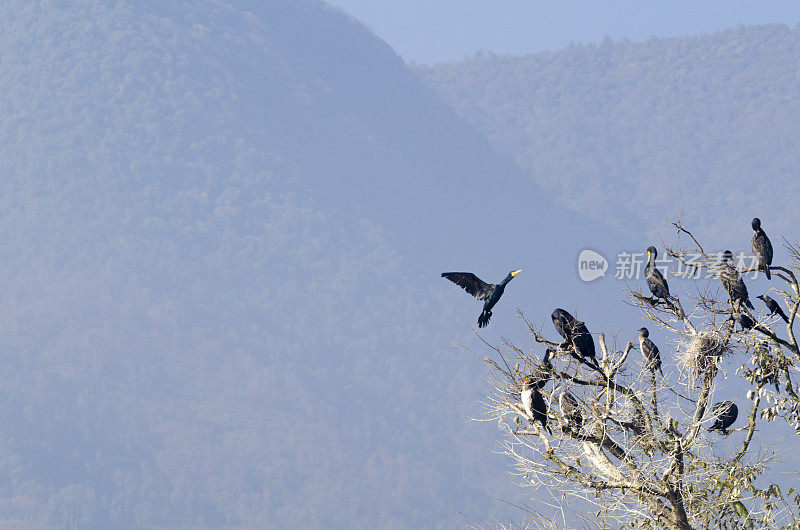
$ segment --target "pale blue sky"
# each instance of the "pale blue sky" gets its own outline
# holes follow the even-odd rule
[[[800,3],[786,0],[766,1],[726,1],[718,0],[702,2],[682,0],[662,1],[621,0],[601,2],[566,0],[500,0],[492,2],[481,0],[326,0],[330,4],[338,6],[366,24],[373,32],[386,41],[407,61],[427,63],[461,59],[480,50],[516,54],[559,49],[571,42],[599,42],[607,35],[616,40],[627,38],[634,41],[645,40],[653,36],[672,37],[712,32],[744,24],[748,25],[782,22],[792,26],[800,22]]]

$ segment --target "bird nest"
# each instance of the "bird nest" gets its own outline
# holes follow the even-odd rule
[[[703,373],[711,366],[715,364],[717,359],[727,351],[721,335],[716,331],[703,331],[692,336],[688,342],[684,343],[677,353],[677,359],[683,369],[690,377],[695,378]]]

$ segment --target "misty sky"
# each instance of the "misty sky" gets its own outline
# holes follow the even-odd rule
[[[433,2],[422,0],[327,0],[363,22],[407,61],[430,63],[461,59],[480,50],[517,54],[559,49],[571,42],[597,42],[608,36],[615,40],[626,38],[637,42],[652,37],[677,37],[717,31],[741,24],[749,25],[782,22],[793,26],[800,21],[800,6],[795,2],[787,0],[760,2],[742,0],[698,2],[684,0],[649,2],[629,0],[595,3],[574,1],[510,0],[487,2],[480,0],[444,0]]]

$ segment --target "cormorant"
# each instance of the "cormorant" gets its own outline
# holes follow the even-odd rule
[[[584,322],[579,321],[562,308],[556,308],[551,315],[551,318],[557,331],[566,341],[565,345],[571,345],[576,353],[585,359],[589,359],[590,364],[599,369],[596,357],[595,347],[592,336],[589,332]]]
[[[639,337],[640,349],[647,363],[647,367],[653,374],[657,368],[663,377],[663,374],[661,363],[660,353],[657,347],[649,337],[649,332],[646,327],[641,328]]]
[[[788,325],[789,321],[788,316],[784,313],[779,304],[773,299],[767,295],[760,295],[756,297],[762,300],[766,305],[770,312],[769,316],[773,316],[777,313]]]
[[[551,348],[547,348],[543,357],[541,364],[537,365],[530,376],[537,388],[542,389],[552,377],[553,366],[551,360],[552,355],[555,351]]]
[[[666,300],[671,298],[667,281],[664,278],[660,271],[656,268],[655,263],[657,255],[657,250],[654,246],[650,246],[647,250],[648,261],[645,267],[645,279],[654,299],[659,298]]]
[[[752,317],[746,313],[737,312],[733,314],[730,318],[736,322],[741,326],[742,331],[751,330],[756,324]]]
[[[718,431],[722,434],[726,435],[730,433],[726,430],[736,421],[738,414],[738,409],[734,402],[728,401],[723,401],[713,405],[712,413],[716,418],[715,422],[708,429],[709,432],[714,431]]]
[[[753,252],[758,261],[758,269],[766,274],[767,279],[770,280],[771,278],[770,266],[773,259],[773,247],[768,237],[761,227],[760,219],[756,217],[752,220],[751,225],[754,231],[751,242]]]
[[[579,403],[570,393],[563,391],[559,396],[559,404],[565,424],[564,429],[567,431],[577,434],[584,425],[584,418]]]
[[[485,300],[482,312],[478,319],[479,329],[487,326],[492,315],[492,309],[499,300],[503,293],[506,285],[522,270],[515,270],[510,272],[500,284],[488,284],[479,279],[475,274],[466,272],[450,272],[442,273],[441,276],[448,279],[460,286],[467,292],[479,300]]]
[[[748,291],[746,286],[740,275],[732,263],[733,256],[730,250],[725,250],[723,254],[723,265],[720,274],[720,279],[729,296],[731,303],[735,306],[743,303],[751,309],[755,309],[750,301]]]
[[[551,430],[547,425],[547,408],[543,397],[531,375],[524,380],[520,396],[523,407],[529,420],[532,424],[539,421],[549,434],[553,434]]]

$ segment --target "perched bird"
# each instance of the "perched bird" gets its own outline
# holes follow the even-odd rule
[[[501,297],[506,285],[522,270],[515,270],[510,272],[500,284],[488,284],[479,279],[475,274],[466,272],[446,272],[441,274],[441,276],[448,279],[461,287],[467,292],[479,300],[485,300],[483,309],[478,319],[479,329],[487,326],[492,315],[492,309]]]
[[[747,288],[739,273],[732,264],[733,256],[730,250],[725,250],[723,254],[723,259],[722,268],[720,272],[720,279],[729,296],[732,305],[739,306],[743,303],[752,310],[754,307],[750,301]]]
[[[770,280],[771,278],[770,266],[773,259],[773,248],[770,240],[761,227],[760,219],[756,217],[752,220],[751,225],[754,231],[751,242],[753,252],[758,261],[758,269],[766,274],[767,279]]]
[[[660,353],[657,346],[649,338],[649,331],[644,327],[639,330],[640,332],[639,339],[640,349],[647,363],[647,367],[653,374],[657,368],[663,377],[663,374],[661,363]]]
[[[559,396],[559,405],[561,410],[561,414],[565,424],[562,428],[566,432],[571,432],[577,434],[584,425],[584,418],[578,401],[570,393],[563,391]]]
[[[667,281],[666,281],[661,273],[655,266],[655,261],[658,253],[654,246],[650,246],[647,250],[648,261],[645,267],[645,279],[654,299],[659,298],[666,300],[671,298]]]
[[[750,330],[757,324],[749,314],[737,312],[732,315],[730,319],[738,323],[741,327],[742,331]]]
[[[773,299],[767,295],[760,295],[756,297],[762,300],[766,305],[770,312],[769,316],[773,316],[777,313],[788,325],[789,319],[783,311],[778,303]]]
[[[523,407],[529,420],[532,424],[537,421],[541,423],[542,427],[546,429],[548,433],[552,434],[551,430],[547,425],[547,407],[543,397],[531,375],[524,380],[520,396]]]
[[[552,348],[547,348],[543,357],[541,364],[537,365],[530,376],[537,388],[542,389],[552,377],[553,369],[551,358],[554,351]]]
[[[713,405],[712,409],[712,413],[716,418],[715,422],[708,429],[709,432],[714,431],[718,431],[722,434],[726,435],[730,433],[726,430],[736,421],[738,414],[738,408],[732,401],[723,401]]]
[[[550,316],[556,329],[562,337],[566,340],[565,345],[573,348],[576,353],[599,369],[596,357],[595,347],[592,336],[589,332],[584,322],[579,321],[562,308],[556,308]]]

